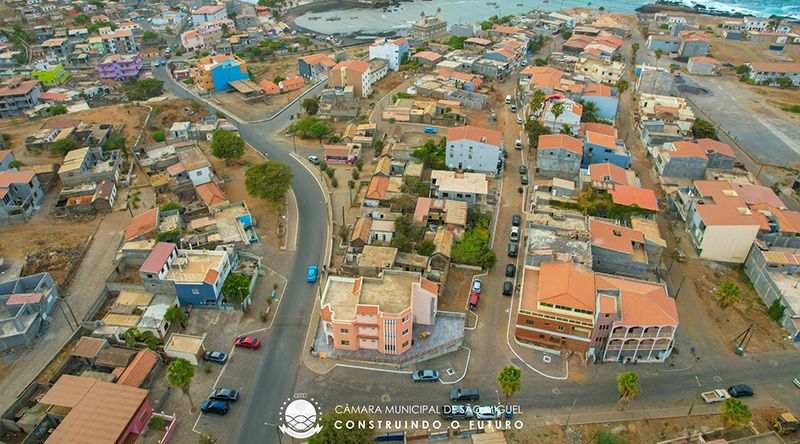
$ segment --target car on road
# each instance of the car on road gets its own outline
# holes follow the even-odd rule
[[[415,382],[436,382],[439,378],[439,372],[435,370],[418,370],[412,373],[412,380]]]
[[[450,397],[451,401],[475,401],[479,400],[480,396],[478,388],[473,388],[463,387],[465,388],[453,389],[450,392]]]
[[[320,164],[320,160],[319,157],[313,155],[309,156],[308,157],[309,162],[315,165],[319,165]]]
[[[228,413],[229,407],[229,402],[225,401],[210,399],[206,399],[201,405],[201,411],[204,413],[212,413],[220,415],[224,415]]]
[[[514,264],[509,264],[506,266],[505,275],[507,277],[512,277],[512,279],[515,275],[516,268]]]
[[[523,118],[520,116],[518,116],[517,119],[517,123],[519,124],[523,124],[524,122]]]
[[[252,349],[255,350],[260,348],[261,344],[260,340],[252,337],[242,336],[236,339],[234,344],[236,347]]]
[[[521,218],[519,214],[514,214],[512,217],[512,225],[515,226],[519,226],[521,222]]]
[[[740,385],[735,385],[728,388],[727,390],[730,395],[735,398],[748,397],[754,395],[754,391],[752,387],[742,384],[738,384]]]
[[[527,166],[523,165],[522,164],[519,168],[519,174],[521,175],[525,175],[528,173],[528,169]]]
[[[515,104],[511,104],[510,107],[510,111],[512,112],[516,112],[517,110],[517,108]]]
[[[437,130],[435,128],[431,127],[425,127],[423,131],[428,134],[436,134],[437,132]]]
[[[478,279],[474,279],[472,285],[472,292],[480,293],[482,288],[482,282]]]
[[[463,405],[444,405],[441,410],[441,414],[444,419],[449,420],[471,419],[474,415],[471,407]]]
[[[212,362],[220,364],[225,364],[228,358],[227,354],[217,351],[208,351],[204,353],[203,358],[204,361]]]
[[[502,294],[508,296],[512,295],[513,290],[513,286],[512,282],[506,280],[503,284]]]
[[[527,174],[522,174],[520,177],[521,183],[522,185],[526,185],[529,184],[529,178]]]
[[[518,247],[516,243],[510,243],[508,244],[507,255],[510,257],[517,257],[518,249]]]
[[[799,388],[800,388],[800,377],[796,378],[794,378],[792,382]]]
[[[308,267],[307,272],[307,282],[309,283],[313,283],[317,281],[318,277],[318,269],[316,265],[313,265]]]
[[[510,240],[513,242],[518,242],[519,240],[519,227],[513,226],[512,226],[510,230]]]
[[[515,142],[515,148],[519,150],[522,149],[522,141],[520,139],[516,139]]]
[[[222,401],[235,402],[238,400],[240,395],[238,391],[232,389],[226,388],[216,388],[211,391],[209,398],[210,399]]]
[[[500,417],[499,409],[494,406],[478,406],[473,408],[473,412],[476,419],[481,420],[488,420],[495,419]]]

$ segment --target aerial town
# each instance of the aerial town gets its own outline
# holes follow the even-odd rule
[[[0,8],[0,442],[19,444],[347,443],[448,441],[458,443],[800,443],[800,15],[753,14],[683,6],[678,2],[628,5],[531,1],[525,3],[425,0],[394,2],[365,0],[3,0]]]

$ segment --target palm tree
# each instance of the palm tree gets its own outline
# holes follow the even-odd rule
[[[550,110],[550,111],[554,116],[553,127],[554,132],[556,129],[557,121],[560,115],[562,115],[564,111],[564,106],[562,102],[558,101],[552,103]]]
[[[639,383],[639,378],[637,374],[632,372],[625,372],[618,375],[617,378],[620,408],[636,397],[641,393],[641,387]]]
[[[581,101],[583,108],[581,119],[582,122],[597,122],[598,118],[597,113],[600,111],[595,102],[583,100]]]
[[[180,388],[189,399],[192,410],[195,409],[193,401],[190,394],[189,389],[195,370],[191,363],[185,359],[179,358],[171,363],[167,369],[166,379],[169,385],[173,387]]]
[[[735,399],[729,399],[725,401],[721,409],[721,414],[725,428],[731,429],[739,427],[749,423],[752,417],[752,414],[748,406],[739,400],[734,398]]]
[[[545,94],[542,90],[537,88],[533,92],[530,104],[531,108],[531,113],[535,115],[539,112],[546,98]]]
[[[657,77],[659,62],[660,58],[664,55],[664,51],[659,49],[655,51],[656,62],[655,67],[655,71],[653,75],[653,81],[651,90],[651,94],[654,91]]]
[[[507,401],[517,392],[521,389],[521,369],[513,365],[509,365],[501,369],[498,374],[497,380]]]
[[[736,284],[726,281],[722,281],[720,285],[716,292],[716,298],[720,303],[724,307],[728,307],[733,305],[740,300],[740,288]]]
[[[177,305],[173,305],[168,308],[164,315],[164,319],[171,324],[179,324],[183,330],[186,328],[186,324],[188,317],[184,311]]]
[[[620,95],[621,94],[622,94],[627,90],[629,86],[629,82],[625,79],[621,79],[617,82],[616,87],[618,91]]]

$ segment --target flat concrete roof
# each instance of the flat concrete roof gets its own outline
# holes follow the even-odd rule
[[[388,313],[398,313],[411,306],[413,284],[420,282],[420,273],[392,270],[385,270],[382,277],[374,278],[369,277],[353,278],[337,276],[330,276],[322,300],[322,305],[329,305],[336,320],[355,320],[357,305],[369,305],[378,306],[380,311]]]

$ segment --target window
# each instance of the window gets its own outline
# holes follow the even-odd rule
[[[409,318],[408,316],[405,316],[403,317],[401,322],[403,323],[407,322]]]
[[[526,325],[534,325],[534,321],[529,319],[526,319],[525,321]]]
[[[202,171],[197,171],[196,174],[196,176],[202,176]]]
[[[560,325],[556,327],[558,331],[565,331],[565,327]]]
[[[410,341],[406,341],[402,343],[402,347],[404,347],[408,346],[409,342]]]
[[[154,275],[149,273],[147,275],[148,278],[154,278]]]
[[[347,346],[349,345],[349,341],[348,340],[344,340],[340,341],[340,343],[342,346]]]
[[[402,336],[404,336],[408,335],[409,331],[409,329],[405,329],[404,331],[403,329]]]
[[[340,333],[344,334],[348,334],[350,330],[343,328],[341,330],[340,328]]]
[[[192,294],[198,295],[199,293],[199,289],[192,289]]]
[[[395,345],[391,344],[385,344],[385,351],[387,352],[391,352],[395,351]]]

